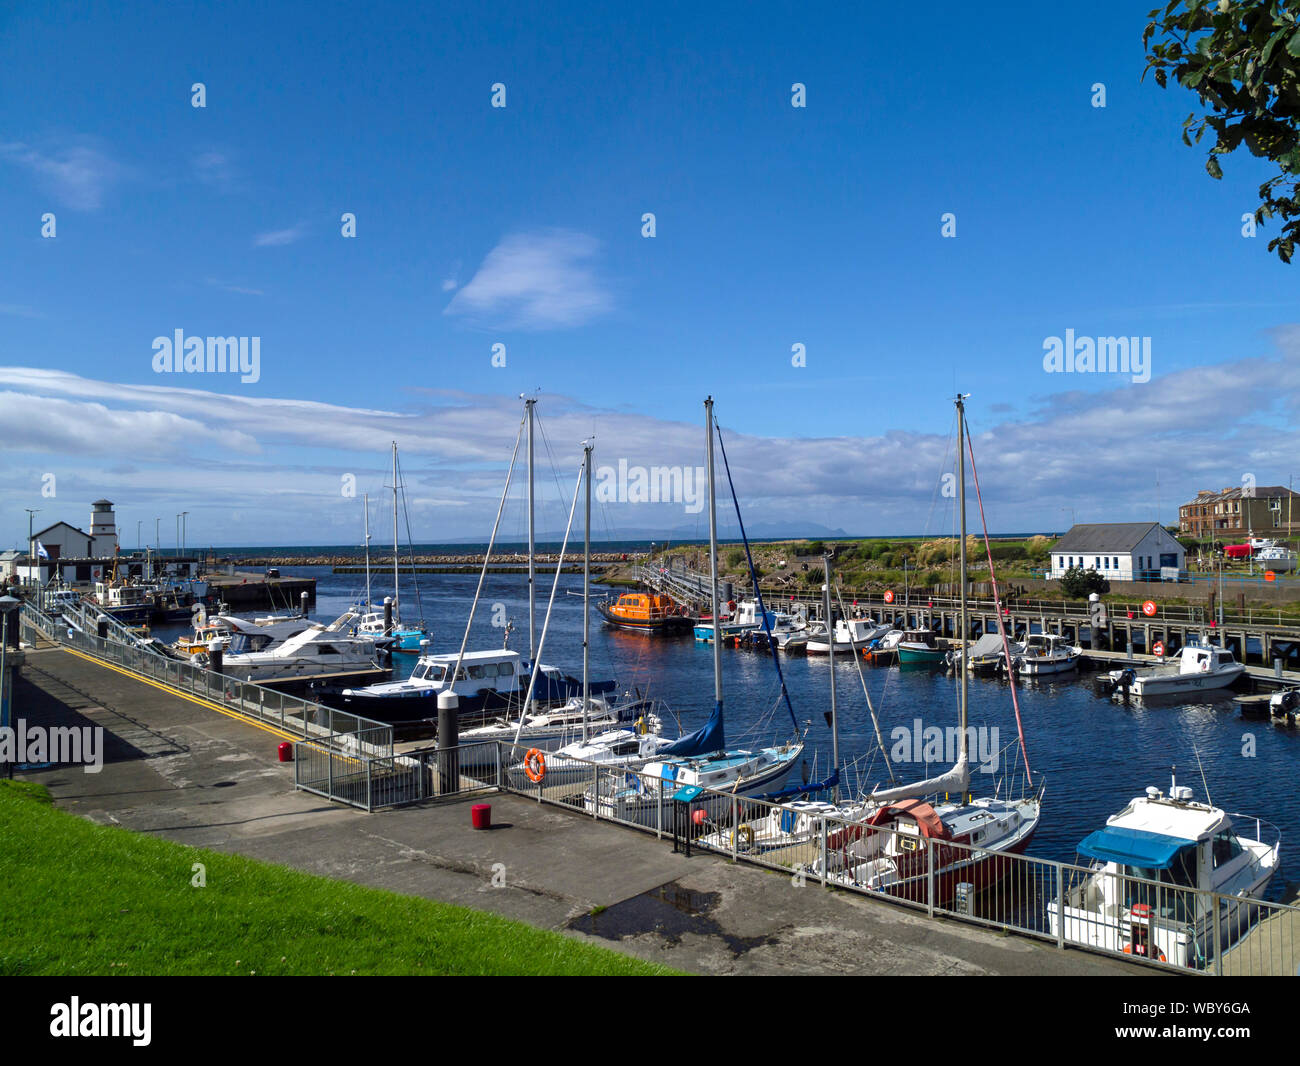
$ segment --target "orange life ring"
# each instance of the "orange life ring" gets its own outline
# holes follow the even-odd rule
[[[524,762],[525,772],[528,778],[535,783],[540,783],[545,776],[546,768],[544,754],[540,749],[532,748],[526,754]]]

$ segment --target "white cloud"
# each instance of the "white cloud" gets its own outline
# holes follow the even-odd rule
[[[609,310],[613,300],[590,266],[599,251],[599,243],[588,235],[566,230],[554,230],[540,233],[515,234],[504,239],[487,256],[474,277],[457,292],[443,313],[477,325],[503,329],[544,330],[580,326]]]
[[[306,235],[307,227],[302,223],[286,229],[265,232],[256,235],[253,240],[253,245],[257,247],[282,246],[294,243]]]
[[[0,156],[29,169],[59,203],[75,210],[92,211],[100,208],[108,187],[125,174],[125,169],[87,139],[72,143],[62,144],[44,150],[18,142],[0,144]]]
[[[192,160],[192,170],[198,181],[221,192],[229,192],[235,188],[238,181],[236,169],[231,159],[226,153],[215,150],[209,150],[198,153]]]

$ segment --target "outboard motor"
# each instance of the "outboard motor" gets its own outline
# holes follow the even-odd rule
[[[1270,699],[1270,712],[1274,718],[1284,718],[1289,722],[1293,722],[1300,711],[1300,689],[1288,689],[1274,694]]]

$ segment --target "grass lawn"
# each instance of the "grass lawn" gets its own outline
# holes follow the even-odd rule
[[[25,782],[0,782],[0,975],[155,975],[546,974],[655,975],[670,971],[571,938],[477,911],[319,877],[241,857],[185,846],[121,829],[103,827],[54,808],[45,789]],[[206,887],[192,887],[195,862],[206,866]]]

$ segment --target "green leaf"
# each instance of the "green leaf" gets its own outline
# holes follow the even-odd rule
[[[1300,29],[1296,29],[1287,41],[1286,49],[1289,54],[1294,57],[1300,57]]]
[[[1207,160],[1206,165],[1206,169],[1210,176],[1216,179],[1222,179],[1222,169],[1217,159],[1212,154]]]

